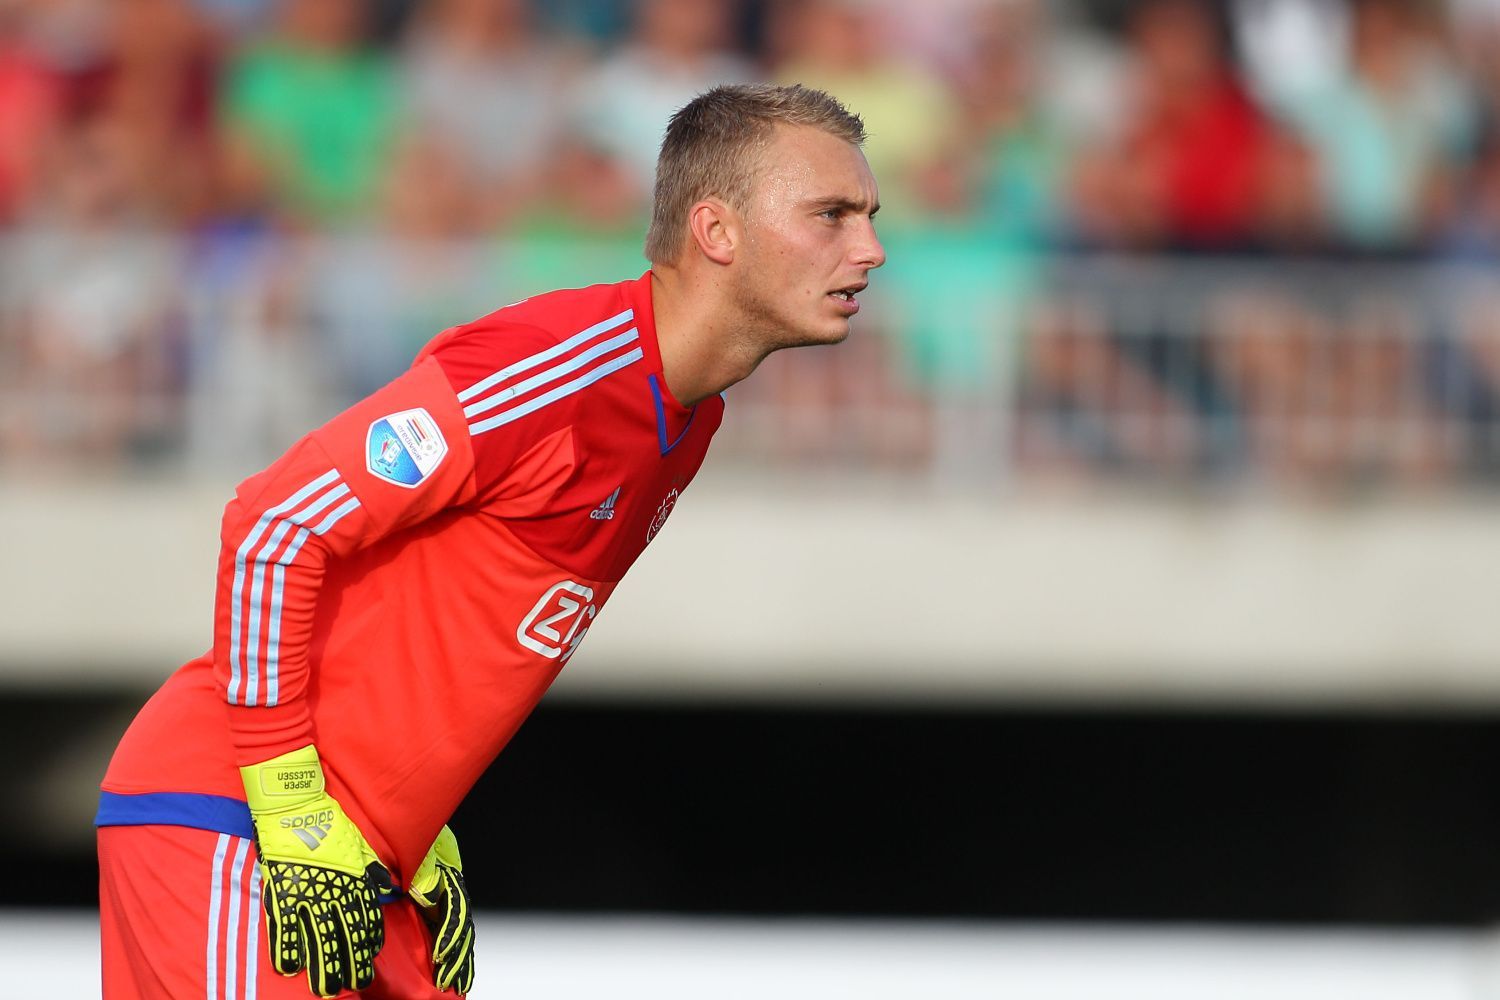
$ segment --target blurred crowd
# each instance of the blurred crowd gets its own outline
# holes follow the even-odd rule
[[[1492,249],[1500,179],[1500,8],[1494,0],[1153,0],[1060,4],[1026,0],[571,0],[0,0],[0,224],[112,222],[189,231],[265,226],[294,231],[366,225],[417,236],[489,235],[557,225],[592,232],[635,228],[647,205],[656,145],[669,112],[716,81],[801,81],[834,91],[868,120],[870,157],[897,223],[936,219],[1051,244],[1212,249]]]
[[[897,415],[993,394],[998,380],[1020,385],[1012,402],[1044,426],[1029,454],[1148,464],[1181,452],[1171,430],[1124,445],[1111,399],[1207,427],[1236,412],[1233,455],[1254,453],[1252,426],[1270,398],[1306,408],[1333,390],[1308,376],[1308,330],[1353,322],[1285,297],[1236,295],[1208,304],[1191,331],[1151,323],[1131,336],[1117,300],[1047,298],[1050,276],[1037,255],[1127,254],[1283,262],[1317,259],[1492,266],[1500,257],[1500,0],[926,0],[0,0],[0,459],[61,450],[93,459],[215,447],[189,440],[206,421],[270,439],[387,378],[435,331],[541,287],[636,274],[657,143],[669,112],[713,83],[764,79],[824,87],[866,118],[869,159],[882,186],[882,231],[893,247],[884,333],[829,373],[813,361],[763,388],[791,408],[853,402]],[[1488,412],[1491,383],[1500,388],[1500,353],[1471,330],[1435,354],[1341,358],[1325,365],[1335,382],[1394,367],[1414,386],[1415,411]],[[1410,313],[1375,324],[1455,327],[1451,313],[1405,304]],[[1246,333],[1228,352],[1203,344],[1207,327]],[[1226,454],[1216,430],[1187,450]],[[1456,405],[1441,389],[1462,383]]]

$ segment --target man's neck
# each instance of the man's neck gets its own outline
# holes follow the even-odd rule
[[[685,406],[691,406],[748,377],[764,357],[753,349],[737,327],[736,312],[713,287],[696,283],[695,278],[671,267],[652,270],[651,290],[653,314],[662,363],[662,375],[672,396]]]

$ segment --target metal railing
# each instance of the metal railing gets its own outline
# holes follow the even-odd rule
[[[836,349],[783,352],[733,390],[717,458],[757,469],[873,470],[943,483],[1068,479],[1398,488],[1484,484],[1500,474],[1500,269],[1404,262],[1019,254],[979,239],[888,238],[892,264],[877,277],[851,340]],[[618,279],[643,269],[635,243],[551,241],[425,245],[377,239],[168,238],[139,234],[37,233],[0,240],[0,465],[10,468],[249,468],[274,457],[291,439],[389,378],[436,332],[542,288]]]
[[[1500,271],[1475,266],[1299,260],[1073,260],[1054,262],[1042,294],[1033,302],[1015,408],[1022,430],[1017,439],[1016,462],[1034,469],[1074,461],[1097,473],[1325,485],[1472,483],[1489,480],[1500,465]]]

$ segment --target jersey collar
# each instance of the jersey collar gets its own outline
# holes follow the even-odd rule
[[[665,456],[681,441],[691,423],[697,407],[684,407],[672,394],[664,378],[652,302],[652,272],[649,270],[639,278],[626,284],[626,292],[632,308],[648,374],[647,382],[655,414],[661,454]]]

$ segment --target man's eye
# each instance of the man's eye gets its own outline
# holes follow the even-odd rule
[[[819,216],[831,220],[837,220],[841,215],[841,209],[833,208],[820,211]]]

